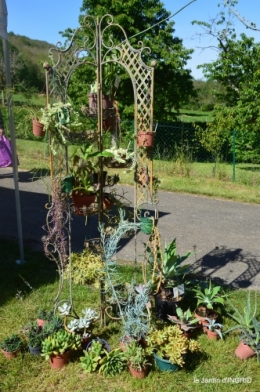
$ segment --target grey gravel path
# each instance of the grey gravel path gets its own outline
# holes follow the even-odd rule
[[[260,205],[254,205],[184,194],[166,192],[160,191],[158,208],[160,217],[158,226],[162,237],[162,242],[166,241],[169,243],[173,238],[177,238],[177,246],[179,255],[184,253],[193,249],[194,253],[188,261],[193,263],[195,267],[209,277],[219,278],[222,282],[243,288],[260,288],[260,246],[259,242],[260,228]],[[41,180],[32,180],[32,175],[28,172],[19,171],[19,186],[20,194],[24,243],[31,246],[35,246],[41,249],[41,238],[45,233],[42,228],[45,222],[46,212],[44,206],[48,201],[48,196],[46,186]],[[6,169],[0,169],[0,236],[17,237],[17,231],[14,187],[11,167]],[[91,217],[87,226],[81,217],[73,218],[72,237],[73,246],[81,248],[85,238],[96,235],[96,219]],[[133,260],[135,245],[135,241],[132,239],[125,243],[118,253],[118,257],[128,260]],[[148,239],[145,235],[140,233],[137,237],[137,255],[141,255],[143,251],[142,241]],[[124,187],[129,200],[133,201],[133,187]]]

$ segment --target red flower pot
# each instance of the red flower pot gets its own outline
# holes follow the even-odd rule
[[[18,350],[12,351],[14,352],[9,352],[2,350],[3,354],[4,354],[5,358],[9,360],[17,357],[18,353],[20,350],[19,348]]]
[[[244,360],[249,358],[255,355],[255,353],[251,347],[246,344],[245,345],[243,341],[241,341],[238,346],[236,350],[235,349],[235,354],[239,359]]]
[[[207,333],[208,339],[217,340],[219,336],[217,332],[216,331],[212,331],[208,329],[207,328]]]
[[[144,368],[140,370],[137,370],[131,367],[131,364],[128,364],[128,367],[130,372],[134,378],[142,379],[146,377],[148,373],[148,366],[147,366]]]
[[[37,317],[36,321],[38,326],[42,328],[45,324],[47,321],[42,319],[38,319]]]
[[[141,147],[153,147],[154,141],[154,132],[139,132],[138,135],[138,146]]]
[[[63,354],[57,355],[51,355],[50,360],[50,366],[55,369],[59,369],[63,367],[68,364],[69,354],[70,356],[70,351],[68,351]]]
[[[45,131],[43,131],[44,125],[38,121],[34,119],[32,120],[33,128],[33,132],[34,136],[39,137],[44,137],[45,135]]]
[[[93,203],[95,202],[96,194],[91,194],[89,195],[72,195],[73,202],[75,207],[75,210],[76,214],[81,215],[83,215],[83,206],[88,207]]]

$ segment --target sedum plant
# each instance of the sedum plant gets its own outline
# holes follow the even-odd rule
[[[176,364],[183,368],[185,362],[185,355],[189,351],[191,352],[200,351],[200,347],[197,341],[190,339],[190,340],[185,337],[179,327],[175,325],[173,326],[170,325],[165,327],[161,330],[154,329],[148,334],[147,338],[148,352],[152,353],[155,351],[157,356],[169,360],[172,364]]]
[[[81,348],[81,340],[80,336],[73,333],[70,333],[65,330],[61,330],[57,332],[56,332],[52,335],[48,336],[42,343],[42,354],[41,354],[46,360],[48,359],[53,355],[59,355],[71,350],[76,350],[80,348]]]
[[[103,265],[101,256],[92,252],[92,251],[88,249],[84,249],[81,253],[71,253],[71,273],[70,270],[70,266],[68,263],[64,271],[64,278],[69,279],[71,274],[72,281],[76,284],[83,285],[94,285],[94,286],[98,285],[100,280],[104,275],[102,272]]]

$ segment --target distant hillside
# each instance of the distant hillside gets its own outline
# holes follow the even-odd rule
[[[12,32],[8,33],[8,39],[10,44],[19,50],[20,53],[23,57],[31,59],[36,64],[40,62],[41,61],[46,61],[48,57],[48,51],[52,46],[53,48],[54,44],[47,43],[46,41],[41,41],[33,39],[31,39],[25,36],[19,35],[17,35]]]
[[[40,92],[42,91],[45,85],[45,73],[42,67],[43,62],[48,60],[48,50],[55,45],[47,42],[29,38],[25,36],[13,34],[15,33],[9,31],[8,36],[10,51],[14,51],[19,54],[18,59],[24,66],[15,73],[15,77],[12,77],[12,79],[17,86],[21,85],[26,88],[30,88],[35,89]],[[2,44],[0,41],[0,47],[2,52]]]

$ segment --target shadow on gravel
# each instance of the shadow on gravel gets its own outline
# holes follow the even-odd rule
[[[256,256],[249,253],[244,253],[242,249],[239,248],[235,249],[229,249],[225,247],[217,247],[195,262],[193,266],[196,270],[198,267],[203,275],[208,278],[213,278],[221,284],[227,284],[234,288],[248,288],[254,279],[260,272],[260,263]]]

